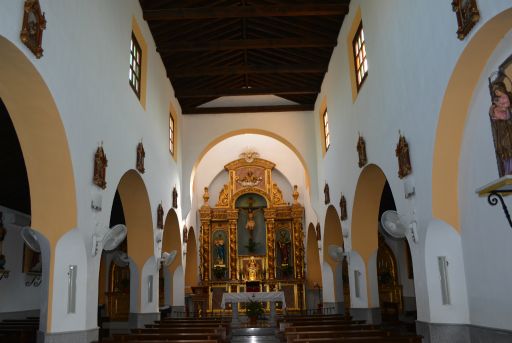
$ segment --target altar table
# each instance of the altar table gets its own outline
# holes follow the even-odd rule
[[[238,312],[238,308],[237,304],[240,303],[250,302],[251,301],[270,302],[270,316],[269,320],[272,325],[275,324],[276,314],[276,301],[282,302],[282,309],[286,308],[286,304],[284,294],[281,290],[280,292],[248,292],[228,293],[224,293],[222,297],[221,306],[224,310],[226,303],[232,303],[232,325],[236,325],[239,324]]]

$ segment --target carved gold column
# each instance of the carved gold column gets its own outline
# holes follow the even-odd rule
[[[264,209],[264,215],[266,224],[267,232],[267,244],[268,252],[267,250],[268,262],[267,260],[268,266],[268,280],[275,280],[275,226],[276,210],[272,208],[267,208],[269,209]]]
[[[227,210],[227,215],[229,223],[229,250],[230,272],[230,280],[238,280],[237,259],[236,253],[237,251],[237,222],[239,209]]]
[[[297,279],[304,279],[304,238],[302,221],[303,221],[304,210],[302,206],[295,204],[292,207],[293,228],[294,242],[294,250],[296,271],[296,275]]]
[[[199,240],[200,244],[200,265],[199,265],[202,281],[209,281],[209,260],[210,252],[209,254],[210,246],[210,231],[212,214],[208,202],[209,197],[208,192],[208,188],[205,187],[205,192],[203,196],[204,202],[203,206],[199,209],[201,223]]]

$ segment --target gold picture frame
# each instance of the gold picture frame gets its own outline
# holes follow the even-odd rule
[[[463,40],[479,20],[480,19],[480,15],[476,1],[477,0],[452,0],[452,10],[456,13],[458,25],[457,36],[459,40]]]

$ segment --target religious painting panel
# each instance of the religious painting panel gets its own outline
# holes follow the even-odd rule
[[[239,211],[237,223],[237,229],[238,255],[242,256],[261,255],[266,255],[266,248],[267,244],[266,237],[266,226],[263,209],[267,207],[266,201],[262,196],[252,193],[248,193],[237,198],[235,206]]]
[[[265,169],[261,167],[251,166],[246,167],[242,167],[236,170],[234,180],[234,193],[246,188],[256,188],[266,192],[265,185]]]
[[[499,176],[512,175],[512,54],[501,64],[498,70],[489,76],[489,87],[491,98],[491,103],[489,111],[493,138],[498,167]]]
[[[297,308],[296,294],[296,286],[293,284],[282,284],[281,286],[281,290],[283,291],[285,298],[287,308],[290,309]]]
[[[293,278],[294,272],[294,259],[291,229],[291,223],[287,222],[279,225],[276,231],[275,241],[276,243],[276,253],[275,255],[277,260],[276,267],[276,277],[279,279],[284,279]]]
[[[223,294],[227,292],[225,286],[212,286],[210,290],[211,290],[211,304],[210,308],[215,311],[222,311],[221,303]]]
[[[229,242],[229,238],[228,234],[227,229],[217,229],[212,231],[211,246],[210,252],[211,250],[212,271],[212,275],[214,280],[223,280],[227,277],[228,273],[229,259],[229,254],[226,253]]]
[[[259,257],[252,256],[240,258],[240,264],[239,269],[241,272],[240,278],[244,281],[255,281],[262,280],[264,277],[266,272],[265,268],[264,257]]]

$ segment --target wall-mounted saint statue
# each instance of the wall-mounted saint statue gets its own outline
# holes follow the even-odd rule
[[[327,206],[330,202],[330,196],[329,187],[327,183],[325,183],[324,190],[324,202]]]
[[[491,104],[489,112],[496,156],[498,165],[498,169],[500,177],[512,174],[512,82],[512,54],[489,79],[489,87],[491,95]]]
[[[225,247],[226,233],[223,231],[217,231],[214,235],[214,266],[219,266],[224,267],[226,264],[226,251]]]
[[[43,56],[42,39],[43,32],[46,28],[46,21],[44,13],[42,13],[39,2],[38,0],[25,0],[23,22],[20,34],[20,39],[38,59]]]
[[[159,229],[163,229],[163,219],[164,211],[162,205],[163,204],[159,204],[157,208],[157,228]]]
[[[358,162],[358,166],[361,168],[367,164],[367,157],[366,150],[366,146],[364,138],[360,135],[359,134],[358,142],[357,142]]]
[[[279,231],[279,236],[277,240],[277,245],[279,250],[279,254],[281,266],[288,266],[290,261],[290,243],[291,245],[290,235],[288,231],[283,229]]]
[[[105,189],[107,184],[106,181],[106,170],[108,163],[104,150],[101,144],[97,149],[94,159],[94,166],[93,183],[99,187]]]
[[[317,241],[320,241],[321,239],[321,230],[320,223],[317,223],[315,230],[316,236]]]
[[[172,207],[176,209],[178,208],[178,193],[175,185],[172,192]]]
[[[347,205],[346,200],[343,194],[341,192],[340,203],[340,218],[342,221],[347,220],[348,216],[347,209]]]
[[[188,239],[188,231],[186,226],[184,226],[183,229],[183,244],[186,244]]]
[[[299,196],[298,187],[297,185],[294,185],[293,191],[292,195],[294,200],[294,205],[298,205],[298,200]]]
[[[143,174],[145,172],[144,161],[145,156],[145,152],[142,141],[138,143],[136,151],[136,168],[139,172]]]
[[[403,136],[399,130],[399,141],[396,148],[396,155],[398,159],[399,170],[398,171],[398,177],[401,179],[412,173],[412,169],[409,152],[409,147],[407,142],[404,136]]]

